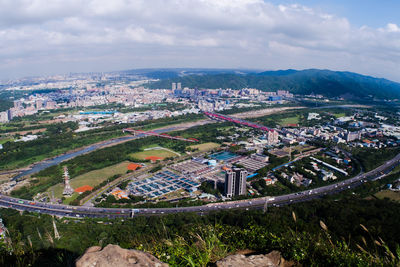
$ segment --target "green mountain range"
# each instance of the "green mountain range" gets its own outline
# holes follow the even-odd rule
[[[210,89],[227,88],[237,89],[246,88],[256,88],[265,91],[287,90],[296,94],[320,94],[331,97],[340,96],[351,98],[357,98],[372,97],[389,99],[400,98],[400,84],[386,79],[376,78],[355,73],[315,69],[299,70],[301,71],[289,69],[289,70],[270,71],[255,73],[237,73],[239,72],[207,73],[202,72],[186,75],[178,74],[174,77],[165,78],[161,76],[159,81],[149,84],[149,88],[171,88],[171,82],[182,82],[182,87],[197,88],[201,89],[204,88]]]

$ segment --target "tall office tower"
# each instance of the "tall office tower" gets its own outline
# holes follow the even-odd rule
[[[183,89],[182,88],[180,81],[178,84],[177,82],[177,89],[179,90]]]
[[[247,172],[245,169],[239,168],[234,168],[233,170],[229,170],[226,172],[225,181],[225,195],[228,197],[237,196],[246,194],[246,186]]]
[[[176,83],[172,83],[172,84],[171,88],[173,92],[174,91],[177,89]]]

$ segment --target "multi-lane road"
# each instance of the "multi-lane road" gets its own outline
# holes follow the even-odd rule
[[[359,186],[365,182],[379,179],[392,171],[394,167],[400,164],[400,153],[397,156],[371,171],[333,184],[296,193],[272,197],[266,197],[237,201],[232,201],[217,203],[213,203],[201,206],[166,208],[143,208],[135,209],[113,208],[101,208],[77,206],[73,206],[45,203],[37,202],[9,197],[10,196],[0,195],[0,207],[13,209],[21,211],[26,211],[44,213],[62,217],[69,217],[80,218],[87,217],[98,218],[102,217],[115,218],[123,218],[135,216],[147,216],[187,212],[204,213],[226,209],[255,209],[267,206],[277,206],[306,201],[324,196],[324,195],[336,193]]]

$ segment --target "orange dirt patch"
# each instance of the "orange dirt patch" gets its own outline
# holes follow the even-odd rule
[[[127,168],[129,170],[134,170],[132,171],[139,169],[137,168],[143,167],[141,165],[133,163],[132,163],[128,165]]]
[[[94,188],[88,185],[84,185],[84,186],[77,188],[74,190],[75,192],[82,193],[88,191],[92,191],[93,189]]]
[[[162,160],[165,158],[161,157],[154,156],[150,156],[145,158],[146,160],[150,160],[154,162],[158,160]]]

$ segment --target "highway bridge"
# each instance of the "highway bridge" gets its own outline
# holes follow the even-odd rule
[[[135,216],[148,216],[189,212],[193,212],[201,214],[226,209],[262,209],[265,205],[272,206],[279,206],[293,203],[306,201],[324,196],[328,194],[334,194],[349,189],[354,188],[368,181],[372,181],[383,177],[392,171],[396,166],[400,164],[400,153],[398,155],[384,164],[367,173],[363,173],[351,178],[329,185],[300,192],[284,195],[272,197],[266,197],[236,201],[231,201],[219,203],[211,203],[207,205],[188,207],[164,208],[140,208],[136,209],[116,208],[102,208],[64,205],[38,202],[15,198],[4,195],[0,195],[0,207],[13,209],[21,211],[25,211],[43,213],[63,217],[84,218],[82,217],[97,218],[127,218]]]

